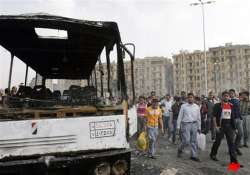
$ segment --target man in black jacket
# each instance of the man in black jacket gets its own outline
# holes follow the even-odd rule
[[[212,91],[210,91],[209,94],[208,98],[206,102],[207,106],[207,131],[208,133],[210,129],[211,131],[211,139],[214,140],[215,140],[216,134],[216,133],[213,123],[213,110],[214,106],[216,103],[215,98],[214,100],[214,95]]]
[[[230,159],[231,163],[238,163],[236,152],[236,148],[234,142],[235,133],[236,129],[235,116],[235,110],[234,106],[230,103],[229,102],[230,97],[229,96],[229,92],[225,91],[222,94],[222,102],[214,105],[213,114],[213,123],[216,129],[216,139],[212,147],[210,155],[210,158],[215,161],[219,161],[216,157],[218,149],[225,134],[226,137],[229,150]]]

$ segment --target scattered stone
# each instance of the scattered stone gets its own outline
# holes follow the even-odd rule
[[[168,169],[166,169],[162,171],[160,175],[176,175],[178,171],[178,169],[172,168]]]

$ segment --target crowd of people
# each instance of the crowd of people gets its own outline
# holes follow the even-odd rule
[[[233,88],[228,91],[223,91],[219,99],[211,92],[209,92],[208,97],[203,96],[199,97],[191,93],[182,92],[180,96],[171,97],[170,93],[161,99],[156,97],[156,93],[152,91],[149,97],[140,96],[137,105],[138,127],[138,135],[145,130],[147,134],[149,145],[147,156],[150,158],[156,159],[156,143],[159,130],[163,134],[168,141],[178,146],[177,147],[177,157],[182,157],[182,154],[185,147],[190,146],[191,148],[191,160],[199,162],[197,138],[198,134],[205,134],[213,143],[210,154],[210,158],[215,161],[219,161],[217,157],[218,149],[224,136],[226,137],[230,159],[230,163],[238,163],[238,156],[242,156],[241,148],[248,148],[248,141],[250,129],[250,108],[249,93],[248,91],[244,91],[237,94]]]

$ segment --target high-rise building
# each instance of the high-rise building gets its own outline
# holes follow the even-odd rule
[[[157,96],[161,97],[167,94],[169,94],[173,95],[173,69],[172,60],[165,57],[147,57],[143,59],[136,59],[134,68],[135,82],[136,96],[142,95],[149,96],[151,91],[155,91]]]
[[[181,51],[180,53],[173,56],[174,64],[173,63],[174,87],[174,94],[179,95],[180,95],[181,91],[190,92],[192,92],[199,95],[204,94],[205,94],[205,81],[204,74],[205,76],[204,65],[204,55],[202,51],[195,51],[191,53],[187,51]]]
[[[225,90],[231,89],[232,88],[239,92],[239,91],[244,90],[250,90],[250,45],[235,45],[228,43],[223,46],[209,48],[207,52],[207,69],[208,91],[212,91],[218,94]],[[173,56],[174,64],[174,90],[175,94],[180,94],[181,91],[192,92],[198,95],[205,94],[205,68],[204,53],[201,51],[195,51],[190,53],[186,51],[181,51],[180,53]]]
[[[173,95],[173,68],[171,59],[164,57],[148,57],[141,59],[135,59],[134,64],[134,77],[135,93],[136,97],[141,96],[139,95],[149,96],[151,91],[155,91],[157,96],[162,97],[168,93]],[[133,97],[132,96],[131,62],[127,60],[124,64],[125,77],[127,84],[127,90],[129,97]],[[114,96],[117,92],[117,84],[116,86],[117,78],[117,71],[116,64],[112,62],[111,67],[111,74],[110,83]],[[104,72],[103,81],[103,87],[106,92],[107,90],[107,65],[102,63],[102,68]],[[100,73],[101,72],[97,71],[97,77],[98,87],[100,87]],[[98,65],[96,69],[98,71]]]
[[[209,62],[208,64],[213,72],[214,73],[209,76],[209,82],[216,93],[222,92],[223,90],[232,88],[239,92],[239,91],[244,90],[250,90],[250,54],[250,45],[234,45],[230,43],[229,43],[224,46],[214,47],[209,49]]]

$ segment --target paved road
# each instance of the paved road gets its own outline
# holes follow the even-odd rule
[[[229,163],[229,156],[227,150],[226,140],[224,139],[220,147],[218,155],[219,162],[215,162],[209,159],[209,155],[212,144],[209,137],[207,137],[207,146],[205,151],[200,151],[199,154],[201,161],[200,163],[194,162],[189,160],[190,155],[189,152],[189,148],[186,149],[184,154],[182,158],[177,158],[176,153],[177,155],[177,146],[168,141],[164,136],[159,136],[158,143],[157,156],[157,160],[147,158],[145,155],[138,154],[135,150],[132,154],[132,161],[131,174],[134,175],[161,175],[159,174],[166,175],[223,175],[227,171],[227,167]],[[245,166],[241,169],[235,174],[240,175],[250,175],[250,148],[241,148],[243,155],[239,157],[239,161]],[[135,145],[135,141],[132,141],[132,146]],[[169,172],[167,173],[162,173],[164,172]]]

